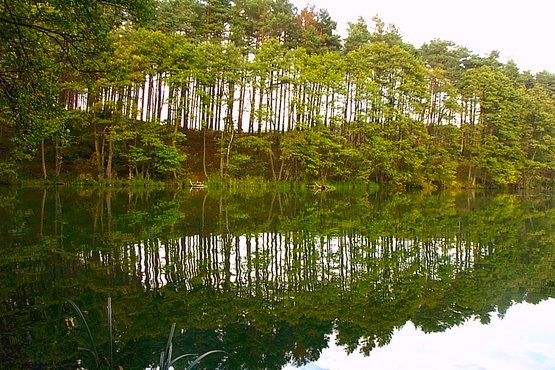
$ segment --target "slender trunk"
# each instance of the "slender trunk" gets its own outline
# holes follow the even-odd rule
[[[220,145],[220,177],[223,178],[224,174],[224,144],[225,134],[225,130],[221,130]]]
[[[259,100],[258,109],[259,110],[257,120],[258,129],[257,130],[258,134],[260,134],[262,130],[262,118],[263,120],[262,113],[263,99],[265,92],[263,87],[262,86],[264,86],[265,82],[262,82],[259,96]]]
[[[183,102],[183,130],[185,130],[189,128],[189,121],[191,105],[191,93],[189,87],[188,83],[181,88],[184,89]]]
[[[277,127],[277,131],[279,131],[283,132],[284,130],[284,126],[283,117],[286,117],[285,116],[284,112],[282,112],[284,104],[284,85],[282,81],[279,86],[279,91],[278,104],[276,109],[277,113],[276,117]],[[283,73],[282,71],[282,75],[283,77]]]
[[[238,129],[238,133],[241,133],[243,130],[243,126],[242,128],[243,122],[244,111],[245,95],[245,89],[246,91],[244,77],[242,77],[239,95],[238,121],[237,123]]]
[[[284,166],[284,159],[281,159],[280,169],[279,171],[278,180],[281,181],[282,179],[283,172]]]
[[[97,175],[100,175],[102,171],[102,166],[100,162],[100,155],[99,140],[99,136],[97,132],[96,125],[96,123],[93,124],[94,134],[94,155],[97,167]]]
[[[203,169],[206,180],[208,177],[206,166],[206,128],[204,124],[203,131]]]
[[[269,152],[270,161],[272,176],[274,181],[278,180],[277,179],[276,172],[275,173],[274,158],[273,151],[271,146],[270,145]]]
[[[255,108],[255,102],[256,102],[255,98],[256,92],[256,88],[252,82],[251,87],[251,97],[250,106],[249,125],[248,132],[250,133],[254,133],[254,128]]]
[[[175,122],[173,122],[174,118],[173,116],[174,114],[176,102],[177,101],[176,90],[173,84],[172,83],[169,87],[168,97],[167,112],[167,117],[166,119],[167,125],[172,125],[172,123],[175,128]],[[176,131],[174,128],[174,132]]]
[[[146,87],[146,77],[144,78],[142,82],[141,101],[141,109],[140,114],[141,120],[145,120],[146,122],[146,114],[145,105],[146,101],[145,97]]]
[[[229,165],[230,152],[234,136],[234,131],[232,128],[231,135],[227,148],[226,159],[226,165]]]
[[[151,118],[152,114],[151,114],[153,106],[153,93],[154,87],[153,89],[154,81],[154,77],[151,73],[148,76],[148,90],[146,107],[146,111],[145,120],[150,122]]]
[[[106,166],[106,170],[105,175],[108,181],[111,181],[112,177],[112,164],[113,150],[113,146],[111,137],[108,137],[108,156]]]
[[[159,123],[161,120],[163,107],[164,97],[164,93],[163,84],[164,86],[163,79],[163,74],[158,74],[158,91],[157,104],[157,108],[156,117]]]
[[[62,163],[63,163],[62,154],[57,140],[56,139],[55,146],[55,176],[58,177],[60,176]]]
[[[174,133],[177,133],[182,124],[182,118],[183,106],[184,102],[183,93],[182,89],[178,88],[176,89],[175,90],[175,99],[176,101],[174,110],[175,112],[174,129]]]

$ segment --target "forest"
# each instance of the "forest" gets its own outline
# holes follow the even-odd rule
[[[361,181],[398,189],[423,188],[550,188],[555,167],[555,73],[520,71],[515,61],[501,62],[498,50],[483,57],[448,40],[434,39],[418,47],[405,42],[398,28],[374,15],[369,23],[362,16],[348,24],[347,37],[339,37],[333,15],[310,4],[299,10],[287,0],[112,0],[84,1],[56,0],[45,2],[6,0],[0,6],[0,183],[14,183],[27,178],[51,181],[111,182],[252,179],[259,181]]]

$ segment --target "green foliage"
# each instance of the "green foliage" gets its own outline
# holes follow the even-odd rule
[[[107,36],[112,27],[123,22],[123,17],[146,17],[151,3],[147,0],[92,2],[75,3],[71,1],[61,0],[44,3],[13,1],[4,1],[0,7],[0,22],[2,30],[0,34],[0,74],[2,81],[0,88],[0,112],[7,112],[5,119],[13,120],[17,129],[16,139],[18,148],[33,147],[43,140],[48,139],[60,129],[51,123],[60,117],[58,99],[58,83],[68,71],[80,71],[92,70],[95,66],[90,63],[99,53],[108,49]]]
[[[349,52],[355,50],[368,43],[369,43],[372,36],[365,21],[363,17],[359,17],[356,23],[349,22],[347,31],[348,35],[344,42],[344,51],[348,53]]]
[[[286,178],[298,180],[329,179],[337,179],[341,177],[346,169],[339,166],[342,161],[349,156],[350,152],[344,149],[345,139],[336,135],[327,128],[320,128],[318,129],[295,131],[289,132],[283,136],[280,143],[281,159],[286,162]]]
[[[106,305],[107,321],[108,343],[108,352],[106,356],[102,357],[100,355],[95,341],[88,323],[83,313],[77,304],[71,300],[67,300],[77,315],[80,323],[85,330],[91,348],[78,348],[92,354],[94,359],[94,365],[96,369],[105,369],[109,370],[121,368],[119,366],[115,367],[113,361],[113,328],[111,300],[109,296],[107,307]],[[173,369],[176,362],[189,357],[194,357],[189,362],[186,369],[191,370],[206,357],[218,353],[228,354],[226,351],[216,350],[209,351],[201,355],[191,354],[186,354],[173,358],[173,341],[176,323],[173,323],[169,334],[165,350],[161,352],[157,369],[162,370],[166,370]]]
[[[376,16],[370,29],[362,17],[350,24],[343,48],[330,13],[310,5],[298,10],[287,0],[216,0],[126,1],[88,2],[74,6],[65,0],[37,4],[12,1],[1,4],[0,88],[0,161],[15,161],[19,171],[30,168],[30,177],[42,170],[42,175],[110,182],[121,178],[206,178],[211,176],[305,181],[365,179],[400,189],[418,187],[551,187],[555,164],[554,74],[521,72],[514,62],[500,63],[497,50],[483,58],[450,41],[435,39],[417,49],[404,42],[399,30]],[[184,133],[196,139],[183,143]],[[147,17],[154,6],[155,18]]]
[[[12,162],[0,162],[0,183],[7,184],[14,184],[16,181],[18,177],[18,170],[16,164]]]
[[[535,303],[555,296],[553,288],[553,199],[539,192],[511,194],[480,191],[424,193],[376,193],[339,185],[334,192],[315,193],[297,186],[288,191],[268,192],[262,187],[242,194],[236,189],[205,192],[107,189],[103,192],[54,188],[38,191],[27,188],[3,188],[0,195],[1,239],[5,241],[0,267],[5,273],[0,279],[2,299],[8,303],[1,308],[0,316],[10,327],[5,345],[1,349],[5,367],[22,368],[31,361],[35,366],[76,368],[79,358],[83,367],[90,368],[95,356],[77,347],[92,348],[86,329],[73,310],[61,310],[60,304],[66,296],[88,310],[81,311],[87,322],[103,367],[108,364],[108,346],[106,301],[109,296],[118,297],[113,309],[114,364],[129,368],[147,368],[160,363],[160,352],[164,352],[164,362],[176,360],[180,354],[207,353],[216,347],[233,355],[204,357],[197,367],[234,369],[247,368],[282,368],[288,363],[315,360],[327,344],[330,333],[337,333],[337,343],[350,351],[361,349],[367,354],[389,342],[394,331],[410,321],[425,332],[438,332],[477,318],[486,323],[490,314],[502,314],[517,301]],[[183,330],[167,336],[172,323]],[[183,367],[190,356],[173,364]]]

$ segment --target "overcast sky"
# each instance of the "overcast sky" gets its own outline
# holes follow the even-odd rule
[[[555,73],[555,48],[554,44],[555,30],[555,0],[463,0],[457,1],[439,0],[315,0],[291,0],[294,5],[301,10],[308,2],[319,8],[327,9],[332,17],[338,24],[338,31],[342,36],[346,35],[346,22],[355,22],[360,15],[371,25],[373,16],[377,14],[386,24],[393,23],[399,28],[404,40],[417,47],[435,38],[450,40],[480,55],[486,55],[493,50],[500,50],[503,63],[512,58],[522,70],[530,70],[534,72],[545,70]]]
[[[426,334],[409,322],[401,330],[396,330],[388,346],[375,348],[369,357],[365,357],[357,351],[350,355],[346,354],[344,348],[336,346],[332,338],[329,348],[323,350],[321,357],[316,361],[300,368],[289,365],[283,370],[349,370],[353,369],[406,370],[422,369],[433,370],[467,370],[490,369],[517,370],[555,370],[555,321],[552,316],[555,311],[555,298],[535,305],[524,303],[515,305],[509,308],[504,318],[500,319],[496,314],[492,314],[490,324],[484,325],[475,320],[468,320],[464,324],[450,328],[444,332]]]

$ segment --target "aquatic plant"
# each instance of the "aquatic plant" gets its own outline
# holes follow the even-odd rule
[[[188,370],[192,369],[206,357],[213,354],[217,353],[221,353],[228,354],[227,352],[220,350],[215,350],[209,351],[201,355],[195,354],[184,354],[172,359],[173,351],[173,346],[172,342],[176,324],[174,322],[171,328],[166,347],[165,351],[162,351],[160,355],[159,366],[155,369],[162,370],[170,370],[176,362],[182,359],[189,357],[193,357],[189,362],[185,369]]]
[[[85,329],[87,337],[90,347],[79,347],[78,349],[91,353],[94,359],[96,369],[100,369],[104,368],[108,370],[119,369],[123,368],[120,366],[114,367],[113,362],[113,335],[112,312],[111,297],[109,297],[106,308],[107,318],[108,350],[106,356],[101,356],[87,321],[83,313],[76,303],[68,299],[67,301],[75,311],[80,322]],[[205,358],[210,355],[217,353],[229,354],[221,350],[211,350],[200,355],[191,353],[180,355],[176,358],[172,358],[173,354],[173,339],[175,331],[176,323],[173,323],[171,327],[167,342],[165,349],[160,353],[160,357],[158,365],[151,369],[162,370],[171,370],[176,362],[186,358],[191,358],[185,368],[187,370],[191,370]]]

